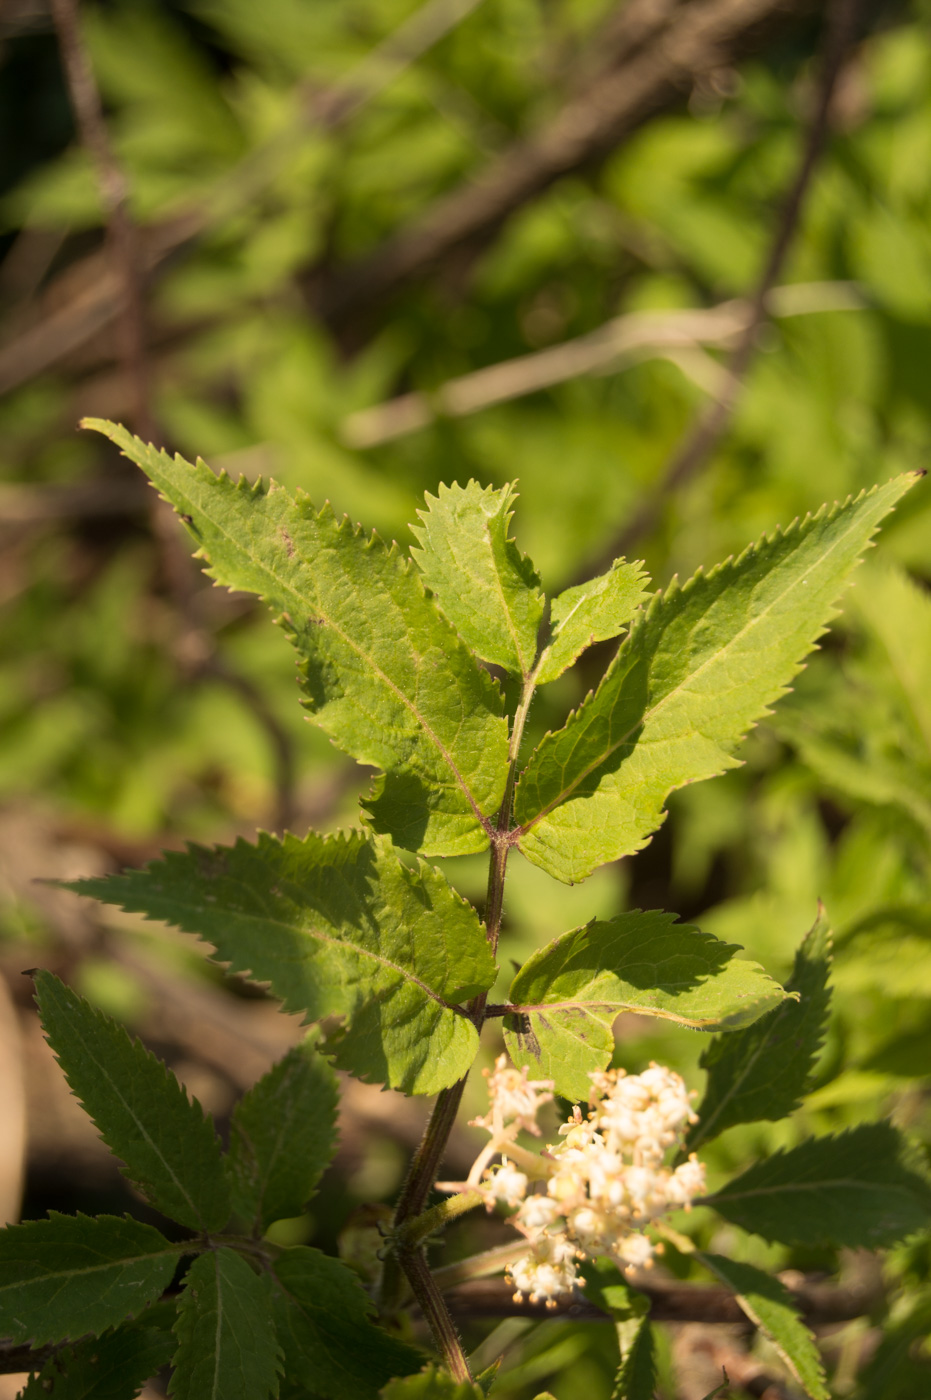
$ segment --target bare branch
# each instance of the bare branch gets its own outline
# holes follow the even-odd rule
[[[512,1285],[501,1279],[470,1281],[449,1289],[445,1296],[451,1312],[459,1319],[487,1317],[567,1318],[578,1321],[611,1321],[608,1316],[579,1294],[559,1301],[554,1309],[544,1303],[514,1302]],[[717,1285],[706,1285],[651,1278],[639,1272],[632,1280],[633,1286],[649,1298],[651,1320],[667,1322],[701,1322],[709,1324],[747,1323],[746,1316],[732,1293]],[[806,1322],[816,1325],[849,1320],[867,1314],[882,1298],[881,1284],[873,1277],[845,1286],[834,1287],[807,1280],[796,1275],[784,1279]]]
[[[617,49],[623,56],[619,65],[611,64],[540,131],[515,144],[478,177],[454,190],[371,254],[319,282],[311,297],[323,316],[335,324],[385,298],[406,280],[424,273],[455,248],[487,238],[517,210],[565,174],[604,157],[652,117],[684,100],[699,80],[755,51],[774,31],[812,9],[812,0],[694,0],[682,7],[661,7],[665,24],[660,31],[653,17],[645,25],[643,4],[630,7],[633,33],[629,45],[624,39],[626,17],[618,22]]]
[[[396,78],[472,12],[483,0],[429,0],[365,58],[343,82],[323,93],[306,80],[297,86],[298,114],[294,122],[268,142],[248,154],[233,170],[216,182],[207,195],[159,226],[132,231],[136,276],[152,274],[208,230],[244,208],[273,183],[306,132],[313,129],[337,130],[393,83]],[[78,294],[17,333],[15,338],[0,347],[0,394],[18,388],[80,348],[125,311],[126,280],[107,269],[107,259],[93,253],[84,260],[87,275]],[[76,72],[88,120],[80,122],[84,143],[95,152],[110,149],[92,75],[78,29]],[[108,176],[108,186],[121,208],[123,191],[117,168],[115,180]],[[56,8],[75,13],[78,0],[55,0]],[[73,268],[61,277],[73,280]],[[77,89],[73,98],[77,111]]]
[[[712,308],[633,313],[617,317],[592,332],[547,349],[487,367],[450,380],[431,394],[410,393],[353,414],[343,423],[342,436],[348,447],[369,448],[422,428],[437,417],[462,417],[587,374],[609,372],[624,361],[658,357],[675,359],[679,353],[703,346],[726,347],[733,345],[752,322],[755,307],[748,301],[736,298]],[[775,318],[795,316],[824,311],[861,309],[864,303],[854,283],[828,282],[791,285],[771,290],[767,300],[768,314]],[[722,380],[728,378],[725,370],[711,361]]]
[[[50,0],[67,84],[81,140],[94,162],[119,289],[120,319],[123,361],[133,396],[133,425],[142,436],[153,437],[153,429],[142,281],[143,258],[140,251],[138,234],[128,208],[128,182],[112,151],[100,97],[81,29],[78,0]]]
[[[699,418],[686,435],[667,466],[655,491],[649,495],[606,552],[611,558],[628,553],[637,541],[657,524],[665,500],[702,469],[728,427],[757,348],[760,327],[770,313],[772,290],[781,272],[797,228],[807,191],[826,142],[833,96],[839,74],[854,45],[862,0],[834,0],[827,17],[816,104],[795,175],[787,193],[769,251],[750,301],[750,314],[728,367],[728,379],[723,393]]]

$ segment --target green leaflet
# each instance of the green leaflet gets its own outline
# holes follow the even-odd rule
[[[179,1301],[175,1332],[178,1340],[171,1391],[174,1400],[262,1400],[277,1395],[280,1358],[272,1317],[271,1292],[267,1276],[258,1276],[244,1259],[232,1249],[221,1248],[202,1255],[190,1266]]]
[[[608,572],[583,584],[567,589],[553,600],[550,615],[552,639],[542,655],[536,677],[537,684],[545,684],[555,679],[574,663],[583,650],[594,643],[619,636],[648,595],[645,585],[649,581],[641,563],[629,563],[619,558]]]
[[[661,911],[632,911],[605,922],[596,921],[560,937],[532,955],[514,978],[508,1000],[521,1010],[504,1018],[505,1041],[512,1059],[518,1066],[529,1065],[533,1077],[554,1078],[558,1092],[571,1099],[587,1100],[590,1090],[589,1073],[607,1067],[614,1049],[613,1022],[624,1009],[661,1017],[694,1028],[707,1030],[744,1027],[783,1002],[787,993],[756,964],[734,957],[741,950],[689,925],[676,925],[675,916]]]
[[[735,1262],[718,1255],[699,1253],[702,1263],[733,1292],[747,1316],[765,1334],[812,1400],[831,1400],[815,1338],[802,1321],[791,1295],[781,1283],[770,1275],[752,1266]]]
[[[878,1248],[893,1245],[915,1231],[926,1228],[931,1207],[931,1184],[907,1164],[905,1141],[888,1122],[859,1126],[836,1136],[812,1139],[791,1150],[779,1152],[766,1161],[756,1164],[705,1201],[727,1220],[766,1239],[790,1245]]]
[[[649,1302],[645,1295],[631,1288],[616,1265],[603,1257],[588,1261],[580,1268],[585,1281],[586,1298],[612,1316],[615,1323],[621,1360],[610,1400],[653,1400],[656,1381],[653,1338],[649,1320]]]
[[[375,829],[390,834],[398,845],[437,856],[482,851],[488,842],[480,817],[495,814],[504,791],[508,738],[500,689],[478,665],[425,593],[415,569],[396,550],[336,519],[328,505],[318,513],[303,495],[294,500],[277,483],[249,485],[155,450],[112,423],[89,418],[85,423],[108,436],[145,471],[186,522],[216,582],[261,595],[277,613],[302,658],[303,687],[314,721],[358,761],[385,770],[373,797],[364,804]]]
[[[300,1215],[335,1150],[337,1138],[338,1087],[334,1073],[309,1038],[289,1052],[238,1103],[232,1116],[228,1164],[232,1182],[234,1211],[263,1233],[273,1221]]]
[[[648,1319],[644,1318],[635,1323],[627,1324],[627,1342],[622,1347],[622,1361],[612,1393],[612,1400],[653,1400],[656,1382],[656,1368],[653,1333]]]
[[[424,1355],[379,1329],[370,1320],[373,1306],[353,1273],[340,1262],[311,1248],[301,1246],[285,1250],[274,1265],[275,1294],[274,1299],[275,1326],[285,1359],[284,1374],[290,1378],[309,1377],[311,1392],[329,1400],[376,1400],[380,1389],[394,1376],[408,1374],[422,1368]]]
[[[71,1088],[113,1153],[125,1163],[125,1171],[158,1210],[193,1230],[217,1230],[227,1223],[231,1203],[219,1143],[211,1120],[196,1101],[189,1100],[182,1086],[163,1062],[130,1037],[124,1027],[95,1008],[48,971],[39,971],[35,976],[37,1002],[43,1027]]]
[[[798,1000],[789,999],[752,1025],[736,1033],[715,1037],[704,1051],[699,1064],[709,1072],[704,1097],[686,1139],[686,1150],[690,1152],[733,1125],[766,1119],[775,1122],[796,1110],[806,1090],[823,1037],[830,1001],[829,977],[831,957],[830,929],[822,912],[797,952],[792,976],[785,991],[797,994]]]
[[[99,1337],[86,1338],[74,1345],[54,1352],[39,1372],[33,1374],[20,1394],[20,1400],[127,1400],[171,1359],[174,1340],[170,1332],[147,1326],[140,1322],[124,1325]]]
[[[142,871],[75,882],[68,887],[195,933],[214,946],[219,960],[269,986],[288,1011],[302,1011],[311,1022],[331,1015],[345,1018],[347,1026],[334,1040],[338,1064],[359,1076],[418,1094],[431,1094],[457,1081],[470,1067],[479,1043],[475,1027],[455,1006],[492,986],[495,964],[474,910],[452,890],[441,873],[419,861],[413,870],[400,863],[387,844],[357,831],[343,835],[276,838],[261,832],[254,846],[240,839],[233,848],[190,848],[187,853],[170,853]]]
[[[915,729],[920,736],[927,754],[931,757],[931,600],[927,592],[898,567],[887,562],[869,568],[851,597],[852,609],[866,624],[875,647],[885,655],[893,682],[906,706]]]
[[[394,1379],[379,1392],[383,1400],[483,1400],[483,1392],[479,1384],[467,1381],[457,1382],[447,1373],[440,1370],[431,1363],[418,1374]]]
[[[907,473],[853,500],[778,532],[706,575],[700,572],[681,589],[674,581],[634,624],[597,691],[576,710],[562,730],[547,735],[532,756],[518,786],[514,808],[523,852],[536,864],[567,883],[581,880],[600,864],[640,850],[661,822],[664,802],[674,788],[720,774],[737,763],[732,752],[746,732],[784,692],[831,617],[842,586],[884,517],[917,478]]]
[[[531,561],[520,553],[507,534],[516,494],[510,485],[498,491],[470,481],[466,487],[439,485],[437,498],[426,495],[428,510],[417,512],[424,524],[410,528],[422,547],[410,551],[444,613],[470,648],[481,658],[527,677],[536,660],[538,632],[545,602]]]
[[[88,1333],[97,1334],[140,1312],[169,1285],[183,1247],[171,1244],[154,1228],[129,1218],[73,1216],[51,1213],[47,1219],[9,1226],[0,1232],[0,1334],[16,1344],[29,1343],[35,1346],[79,1338]]]

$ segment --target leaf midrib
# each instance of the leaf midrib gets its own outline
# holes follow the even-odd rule
[[[430,740],[458,783],[480,825],[485,826],[486,821],[469,787],[442,741],[414,704],[364,649],[353,641],[323,608],[318,607],[318,614],[333,631],[373,672],[410,713]],[[263,562],[257,553],[246,547],[242,541],[228,532],[225,526],[212,515],[198,502],[186,496],[188,504],[203,513],[213,526],[234,549],[246,556],[260,572],[277,584],[278,578],[269,565]],[[299,614],[307,609],[307,600],[300,595],[292,584],[282,579],[282,586],[292,598]],[[291,505],[295,504],[286,493],[282,492]],[[212,569],[217,567],[207,556]],[[213,478],[219,484],[221,478]],[[205,482],[208,490],[213,489]],[[271,601],[266,594],[265,601]]]
[[[525,835],[554,809],[567,800],[580,784],[615,752],[630,740],[631,734],[643,729],[668,705],[678,698],[687,685],[691,685],[709,667],[723,656],[739,641],[767,618],[772,609],[790,595],[799,585],[800,580],[797,576],[785,589],[773,598],[764,610],[757,614],[729,639],[726,645],[717,649],[676,687],[665,695],[614,743],[606,747],[599,757],[580,772],[577,778],[563,788],[559,794],[533,817],[519,828],[520,835]],[[845,533],[839,536],[806,573],[810,576],[812,569],[820,569],[853,531],[857,521],[855,516]]]
[[[187,1251],[191,1252],[191,1240],[186,1240],[177,1245],[168,1245],[155,1251],[128,1255],[83,1266],[74,1266],[48,1272],[30,1279],[19,1279],[7,1284],[0,1283],[0,1299],[5,1292],[18,1291],[33,1285],[62,1284],[89,1276],[99,1275],[103,1271],[121,1269],[168,1257],[178,1258]]]
[[[460,1007],[446,1000],[413,972],[408,971],[389,958],[348,940],[313,929],[308,929],[273,916],[236,913],[231,915],[237,920],[258,926],[269,926],[283,930],[291,934],[309,938],[370,960],[396,973],[403,983],[409,982],[416,986],[429,998],[445,1009],[459,1015],[464,1015]],[[210,906],[173,900],[170,907],[187,912],[217,918],[218,906]],[[214,940],[199,929],[191,930],[217,948],[217,953],[223,961],[229,960]],[[261,980],[266,979],[250,967],[250,971]],[[145,913],[151,909],[151,905],[146,905]],[[167,922],[177,922],[172,918],[167,918]]]
[[[187,1188],[163,1154],[160,1146],[147,1130],[135,1111],[128,1103],[118,1085],[110,1075],[108,1067],[100,1062],[86,1041],[82,1043],[82,1049],[96,1066],[101,1076],[110,1086],[114,1096],[119,1102],[135,1124],[141,1136],[148,1144],[183,1198],[187,1203],[196,1219],[202,1221],[202,1212],[195,1202]],[[175,1080],[181,1096],[186,1104],[190,1105],[182,1086]],[[135,1177],[135,1170],[127,1164],[130,1175]],[[157,1061],[169,1077],[171,1072]],[[140,1047],[143,1054],[149,1054],[144,1047]],[[91,1115],[96,1125],[97,1116]],[[151,1187],[152,1183],[146,1183]]]

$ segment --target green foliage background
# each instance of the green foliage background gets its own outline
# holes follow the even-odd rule
[[[152,274],[146,294],[154,417],[164,444],[234,473],[269,474],[408,546],[416,505],[442,482],[521,483],[516,535],[554,592],[598,571],[720,377],[721,346],[641,350],[538,391],[361,447],[373,405],[585,336],[615,317],[717,307],[753,288],[802,142],[820,26],[807,19],[643,126],[594,168],[577,169],[517,208],[500,229],[341,318],[319,312],[344,271],[555,116],[598,59],[598,35],[616,8],[600,0],[486,0],[331,131],[318,119],[322,104],[416,9],[410,0],[113,2],[84,12],[114,150],[129,179],[132,214],[147,236],[195,210],[200,229]],[[365,776],[301,718],[289,649],[259,610],[188,572],[127,464],[74,426],[84,412],[131,419],[134,403],[111,322],[69,349],[52,318],[100,282],[101,208],[88,156],[75,144],[51,32],[26,25],[3,36],[0,111],[12,136],[3,164],[0,379],[0,802],[7,817],[30,814],[132,863],[186,837],[223,841],[259,826],[334,827],[351,819]],[[506,918],[525,955],[589,916],[665,907],[738,944],[782,981],[822,899],[835,932],[834,1012],[814,1095],[788,1123],[732,1127],[707,1154],[722,1175],[810,1133],[889,1118],[931,1145],[925,1070],[931,1061],[931,599],[931,493],[919,487],[902,504],[867,563],[828,642],[742,752],[746,766],[673,796],[667,823],[645,852],[568,889],[521,860],[509,875]],[[656,525],[632,546],[659,585],[722,559],[777,523],[928,462],[931,430],[931,42],[926,5],[888,5],[876,15],[840,82],[832,135],[804,208],[781,283],[800,290],[778,300],[727,435],[701,474],[663,498]],[[920,1241],[886,1263],[902,1299],[857,1395],[906,1398],[927,1386],[931,1255]],[[607,1340],[551,1323],[516,1358],[508,1395],[607,1396],[612,1366]],[[20,880],[60,871],[5,871],[0,896],[5,970],[31,965],[26,941],[91,968],[107,942],[74,948]],[[635,1070],[654,1057],[681,1068],[699,1088],[701,1037],[656,1023],[623,1022],[620,1060]],[[581,677],[559,677],[537,701],[529,724],[537,737],[594,682],[606,657],[596,654]],[[746,1265],[832,1267],[824,1252],[757,1243]],[[145,995],[144,978],[84,983],[129,1021]],[[485,862],[469,855],[445,863],[460,889],[481,901]],[[727,1255],[737,1238],[718,1233],[708,1246]],[[293,793],[280,781],[283,763],[298,775]]]

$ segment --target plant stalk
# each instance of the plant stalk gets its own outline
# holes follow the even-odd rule
[[[455,1326],[440,1292],[433,1279],[420,1244],[412,1249],[404,1241],[404,1225],[425,1214],[426,1202],[435,1180],[457,1115],[466,1081],[465,1077],[438,1095],[422,1140],[411,1166],[395,1211],[394,1228],[401,1242],[385,1261],[380,1292],[383,1307],[397,1306],[400,1296],[402,1270],[428,1322],[447,1367],[457,1380],[471,1379]],[[506,785],[491,841],[485,914],[486,936],[492,951],[496,952],[500,931],[507,860],[511,844],[510,829],[518,759],[525,724],[535,687],[538,663],[526,677],[511,729]],[[480,1034],[484,1020],[487,993],[482,993],[469,1004],[469,1013]]]
[[[448,1309],[424,1257],[422,1245],[411,1249],[402,1248],[399,1252],[401,1264],[415,1298],[429,1324],[444,1364],[456,1382],[468,1381],[472,1378],[457,1330]]]

